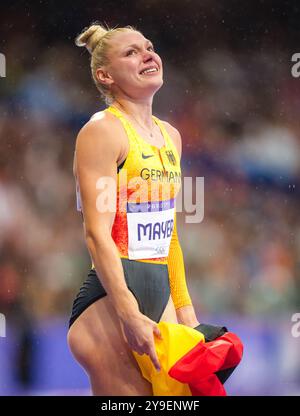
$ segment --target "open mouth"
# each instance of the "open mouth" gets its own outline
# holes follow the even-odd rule
[[[159,71],[157,67],[150,67],[152,68],[148,68],[140,72],[140,75],[152,75],[158,73],[156,72],[160,72]]]

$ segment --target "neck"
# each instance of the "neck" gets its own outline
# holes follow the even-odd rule
[[[114,106],[125,113],[134,118],[137,122],[146,127],[150,130],[153,126],[152,115],[152,98],[144,101],[131,101],[127,99],[119,98],[114,100],[112,104]]]

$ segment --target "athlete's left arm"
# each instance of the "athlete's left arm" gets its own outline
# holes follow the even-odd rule
[[[176,311],[177,318],[179,323],[192,327],[195,327],[199,325],[188,289],[186,281],[183,255],[177,232],[176,217],[176,213],[175,211],[174,225],[168,257],[168,266],[171,294]],[[180,132],[168,123],[164,122],[164,124],[176,147],[180,158],[181,158],[181,150],[182,148]]]

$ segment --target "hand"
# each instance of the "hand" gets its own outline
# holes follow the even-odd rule
[[[192,305],[187,305],[176,309],[176,313],[178,321],[181,324],[194,328],[200,324],[200,323],[197,318],[194,308]]]
[[[153,334],[162,339],[162,336],[158,327],[157,323],[149,318],[138,311],[133,314],[125,320],[121,319],[120,321],[124,336],[131,349],[135,351],[140,355],[146,354],[148,355],[157,371],[160,371],[160,365],[155,348],[154,338]]]

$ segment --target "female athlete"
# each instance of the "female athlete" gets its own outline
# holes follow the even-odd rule
[[[91,55],[91,69],[93,78],[107,105],[106,110],[95,113],[79,132],[74,153],[74,174],[76,182],[77,206],[82,213],[86,244],[92,260],[92,267],[74,302],[69,326],[68,341],[72,354],[89,375],[93,395],[152,395],[151,384],[143,378],[131,351],[148,355],[157,371],[160,367],[154,345],[154,337],[162,337],[157,324],[161,321],[183,324],[192,327],[199,325],[186,284],[183,257],[176,230],[176,197],[181,185],[180,159],[181,153],[181,138],[179,132],[168,123],[152,115],[152,105],[154,94],[163,86],[163,66],[160,56],[155,52],[153,44],[132,26],[110,29],[94,23],[75,39],[78,46],[86,46]]]

